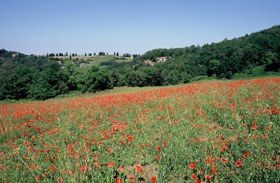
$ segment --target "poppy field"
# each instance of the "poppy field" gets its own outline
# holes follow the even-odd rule
[[[0,103],[0,182],[100,182],[104,183],[163,182],[280,182],[280,78],[265,78],[261,79],[232,81],[211,81],[186,85],[168,87],[152,88],[132,92],[101,95],[82,96],[74,98],[56,99],[38,102]]]

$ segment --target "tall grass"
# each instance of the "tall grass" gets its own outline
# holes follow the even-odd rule
[[[42,102],[26,102],[0,105],[0,178],[2,182],[140,182],[280,182],[279,166],[280,140],[279,130],[280,78],[267,78],[263,79],[199,83],[174,87],[141,90],[133,92],[109,93],[105,95],[92,96],[53,100]]]

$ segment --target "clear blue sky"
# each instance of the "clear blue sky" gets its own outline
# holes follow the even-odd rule
[[[96,52],[103,51],[111,53],[115,51],[122,53],[126,52],[131,53],[142,53],[155,48],[171,48],[210,43],[238,37],[271,27],[271,26],[280,24],[280,0],[0,0],[0,15],[1,19],[0,28],[0,48],[22,52],[26,54],[43,54],[53,52],[72,52],[80,54],[91,52]]]

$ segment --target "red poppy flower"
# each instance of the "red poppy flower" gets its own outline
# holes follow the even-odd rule
[[[151,181],[154,183],[156,183],[157,179],[155,176],[151,178]]]
[[[217,173],[215,165],[214,167],[212,167],[211,171],[213,175],[215,175],[216,177]]]
[[[56,169],[56,165],[55,167],[54,165],[49,168],[53,171],[57,170]]]
[[[122,166],[118,167],[119,172],[120,171],[124,171],[125,168],[123,164]]]
[[[42,177],[39,175],[40,176],[36,176],[36,180],[39,181],[40,181]]]
[[[228,163],[228,158],[225,158],[221,160],[225,163]]]
[[[119,177],[117,177],[116,182],[117,183],[122,183],[122,179]]]
[[[155,149],[158,151],[162,150],[161,149],[160,145],[159,147],[158,145]]]
[[[135,180],[133,176],[129,177],[130,182],[134,182]]]
[[[80,169],[81,172],[85,172],[87,169],[87,167],[86,166],[82,166]]]
[[[223,151],[227,150],[229,148],[226,146],[224,146],[220,149]]]
[[[189,166],[190,169],[195,169],[196,168],[196,164],[195,163],[191,163]]]
[[[236,162],[236,166],[239,167],[243,166],[243,162],[241,160],[237,160]]]
[[[131,142],[135,139],[131,136],[129,135],[128,135],[126,135],[126,139]]]
[[[198,177],[194,174],[193,174],[190,176],[194,179],[196,179]]]
[[[112,167],[116,164],[113,162],[109,162],[108,164],[107,162],[107,167]]]
[[[155,156],[156,160],[157,160],[161,157],[158,155]]]
[[[137,171],[142,172],[143,172],[143,169],[141,165],[136,165],[135,167]]]
[[[196,180],[196,182],[194,183],[206,183],[204,181],[200,180]]]
[[[211,180],[211,176],[210,175],[206,175],[205,178],[208,182],[209,181]]]

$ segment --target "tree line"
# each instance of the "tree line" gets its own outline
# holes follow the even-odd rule
[[[61,52],[57,53],[48,53],[47,52],[46,57],[57,57],[70,56],[74,57],[79,55],[76,53],[71,53],[69,54],[68,52],[64,53]],[[96,52],[84,53],[84,56],[97,56],[95,55],[102,56],[109,55],[109,53],[107,52],[101,51],[97,53]],[[136,57],[141,55],[138,54],[133,54],[127,53],[123,53],[122,57]],[[120,56],[119,52],[114,52],[113,55],[116,56]]]

